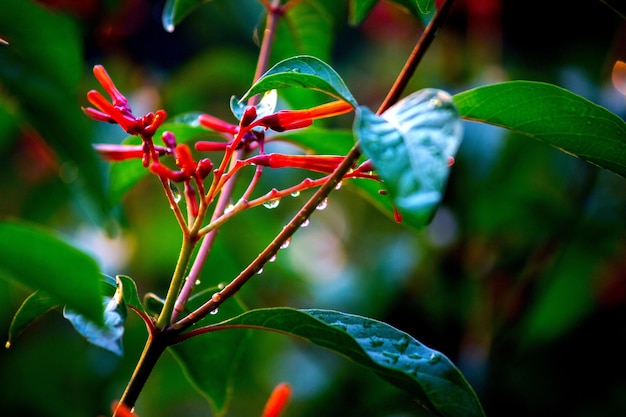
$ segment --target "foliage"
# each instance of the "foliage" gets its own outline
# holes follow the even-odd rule
[[[626,407],[620,394],[626,383],[620,376],[604,379],[601,399],[585,398],[578,412],[566,404],[578,338],[605,351],[606,357],[621,360],[624,306],[623,275],[626,150],[626,125],[617,108],[555,80],[455,80],[448,59],[466,54],[452,46],[459,13],[450,0],[344,0],[168,0],[158,6],[158,29],[149,34],[148,11],[135,10],[124,2],[47,5],[43,2],[8,0],[0,13],[0,145],[5,157],[0,207],[0,317],[6,325],[7,349],[2,354],[3,415],[106,415],[155,415],[280,415],[294,392],[286,415],[428,415],[445,416],[524,415],[526,405],[534,414],[621,415]],[[466,4],[467,30],[487,48],[492,44],[477,27],[498,21],[504,2],[493,1],[482,9]],[[406,62],[385,59],[379,45],[406,47]],[[420,29],[418,42],[395,33],[392,26]],[[599,3],[597,13],[620,25],[622,21]],[[610,44],[596,34],[592,51]],[[445,49],[441,72],[431,60]],[[531,63],[515,69],[529,79]],[[578,380],[599,379],[586,369]],[[277,387],[263,410],[262,403],[273,385]],[[611,73],[619,89],[619,64]],[[564,365],[546,374],[546,364]],[[507,60],[496,64],[512,72]],[[244,37],[255,33],[257,46]]]

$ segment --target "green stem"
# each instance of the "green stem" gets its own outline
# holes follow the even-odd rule
[[[162,329],[171,323],[174,307],[180,291],[184,283],[186,272],[190,262],[192,253],[196,242],[195,236],[184,235],[182,245],[176,267],[170,283],[165,302],[156,324],[157,328]]]

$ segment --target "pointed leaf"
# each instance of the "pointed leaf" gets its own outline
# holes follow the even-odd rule
[[[252,310],[237,317],[219,324],[222,325],[242,325],[257,329],[271,330],[299,337],[336,352],[368,368],[384,379],[409,393],[412,397],[428,410],[439,416],[452,417],[474,417],[485,416],[482,408],[474,392],[458,369],[442,354],[425,346],[407,334],[379,321],[359,316],[329,310],[298,310],[286,308]]]
[[[100,279],[100,272],[97,264],[91,257],[57,238],[50,232],[30,224],[13,222],[0,222],[0,276],[11,278],[35,290],[41,290],[53,297],[57,298],[60,303],[65,304],[97,323],[102,323],[102,307],[99,283]]]
[[[240,101],[244,101],[253,96],[274,89],[278,89],[292,87],[297,87],[316,90],[323,92],[331,96],[345,101],[355,106],[357,105],[356,101],[341,78],[332,67],[319,59],[312,56],[301,55],[281,61],[274,66],[263,75],[244,95]]]
[[[560,150],[626,177],[626,123],[616,115],[584,98],[560,87],[546,83],[526,81],[512,81],[477,88],[454,95],[454,100],[462,117],[466,119],[497,125],[534,138],[551,145]]]
[[[442,197],[449,170],[449,158],[454,156],[462,137],[461,123],[456,109],[449,95],[441,90],[425,89],[412,94],[394,105],[379,117],[364,106],[358,110],[354,125],[355,134],[360,140],[363,153],[371,159],[392,199],[406,222],[419,229],[430,221]]]
[[[70,321],[79,334],[83,336],[91,343],[96,346],[106,349],[119,356],[123,356],[123,350],[122,339],[124,331],[124,324],[127,314],[127,308],[123,298],[123,289],[121,281],[113,297],[105,297],[104,308],[104,325],[95,324],[84,316],[66,307],[63,312],[64,317]]]
[[[237,368],[242,344],[247,335],[245,331],[235,332],[218,332],[200,335],[173,346],[169,350],[178,361],[185,375],[190,382],[208,401],[214,415],[219,417],[225,414],[232,396],[232,392],[234,372]],[[229,299],[221,305],[218,311],[204,319],[200,324],[205,325],[219,321],[242,313],[244,309],[237,299]],[[197,307],[219,289],[213,288],[199,293],[190,299],[189,308]]]
[[[195,9],[204,3],[205,3],[211,0],[167,0],[162,14],[162,24],[165,30],[169,32],[173,32],[177,24],[179,23]]]
[[[136,284],[132,278],[124,275],[118,275],[114,278],[103,274],[103,280],[106,286],[111,289],[113,295],[118,289],[119,284],[122,288],[123,300],[126,305],[145,313],[146,311],[139,297]]]
[[[13,317],[9,330],[9,334],[7,343],[7,347],[11,345],[20,332],[30,325],[34,321],[41,316],[51,310],[61,305],[58,299],[48,294],[44,291],[36,291],[27,297]]]

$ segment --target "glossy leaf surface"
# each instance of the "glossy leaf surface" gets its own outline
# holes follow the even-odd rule
[[[392,199],[406,222],[417,228],[421,228],[429,222],[441,200],[449,172],[449,158],[454,156],[462,137],[462,130],[458,113],[449,95],[441,90],[425,89],[412,94],[394,105],[380,116],[364,107],[359,108],[354,125],[355,134],[360,140],[363,153],[371,159]]]
[[[304,55],[286,59],[278,63],[265,73],[244,95],[240,101],[244,101],[253,96],[274,89],[278,89],[294,87],[317,90],[336,98],[343,100],[355,106],[357,105],[356,101],[341,78],[332,67],[319,59],[312,56]]]
[[[41,290],[98,324],[102,322],[102,307],[100,291],[100,273],[97,263],[89,256],[54,236],[51,232],[29,224],[5,222],[0,224],[0,276],[11,278],[35,290]]]
[[[409,393],[421,405],[438,416],[453,417],[462,417],[484,416],[483,410],[472,389],[457,368],[442,354],[425,346],[411,336],[380,321],[340,312],[324,310],[298,310],[287,308],[253,310],[220,324],[227,325],[243,325],[248,327],[275,331],[299,337],[338,353],[368,368],[384,379]]]
[[[477,88],[455,95],[454,100],[463,118],[503,127],[534,138],[546,143],[564,152],[626,177],[626,123],[616,115],[604,108],[580,96],[560,87],[546,83],[526,81],[512,81]]]
[[[87,339],[91,344],[107,350],[121,357],[123,353],[122,339],[124,332],[124,324],[127,314],[127,308],[123,298],[123,288],[120,284],[113,297],[105,297],[104,308],[104,321],[103,325],[96,324],[92,321],[87,319],[82,315],[66,307],[63,312],[64,317],[73,325],[77,332]]]

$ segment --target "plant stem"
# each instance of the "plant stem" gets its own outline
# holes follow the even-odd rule
[[[164,305],[156,323],[157,328],[162,329],[171,323],[173,310],[175,303],[185,279],[186,272],[191,259],[191,256],[196,243],[196,238],[194,236],[184,235],[183,240],[176,267],[172,277]]]
[[[170,343],[168,338],[168,334],[157,329],[148,339],[134,372],[116,408],[113,413],[113,417],[117,417],[120,405],[124,405],[130,409],[134,407],[137,399],[153,369],[161,355]]]
[[[377,113],[380,114],[399,100],[402,93],[405,89],[422,59],[443,23],[454,0],[446,0],[443,4],[436,12],[419,39],[396,80],[380,107]]]

